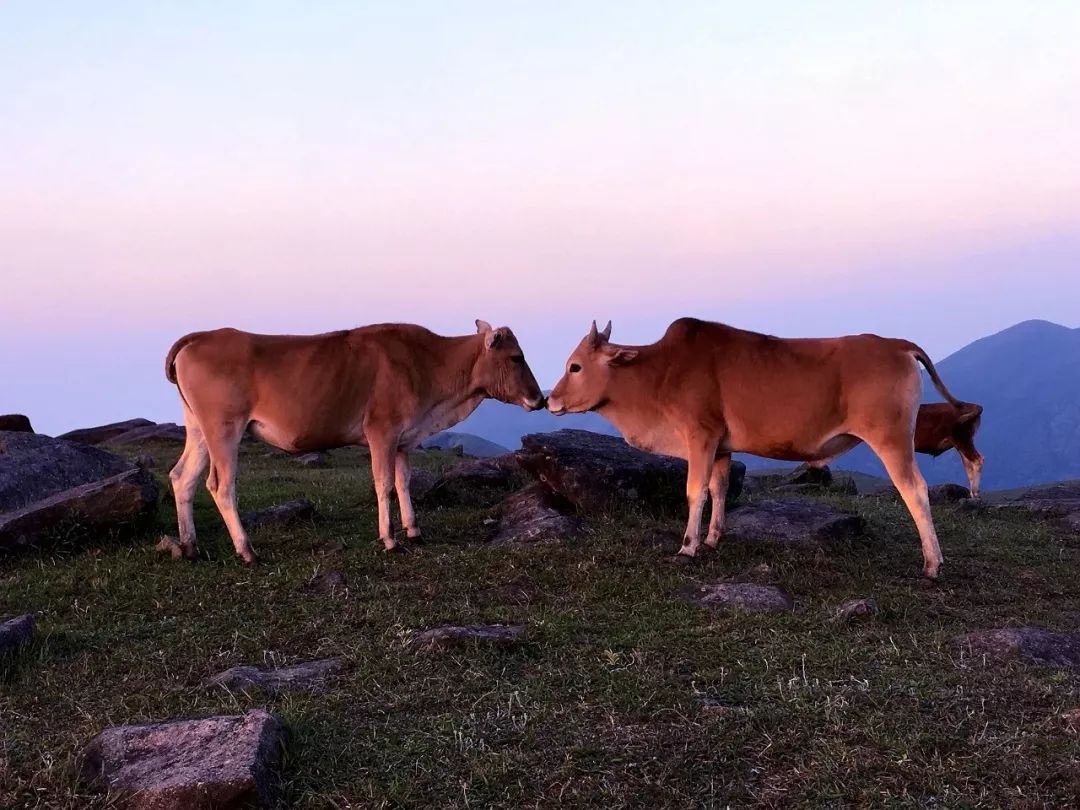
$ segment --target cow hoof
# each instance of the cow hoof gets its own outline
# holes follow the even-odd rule
[[[426,541],[423,535],[417,535],[415,536],[411,536],[407,538],[407,544],[410,546],[417,546],[424,545]]]
[[[409,553],[409,550],[404,544],[398,543],[391,547],[385,549],[388,554],[405,554]]]
[[[924,567],[923,573],[925,578],[931,580],[937,580],[939,576],[939,566],[928,566]]]
[[[248,568],[253,568],[257,566],[259,561],[257,556],[253,555],[249,557],[242,557],[242,561],[244,566]]]

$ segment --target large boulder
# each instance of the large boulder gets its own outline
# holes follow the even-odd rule
[[[111,727],[100,734],[83,751],[79,780],[86,786],[123,797],[125,806],[139,810],[227,810],[234,808],[271,805],[279,794],[281,755],[286,733],[280,720],[260,709],[238,716],[221,716],[144,725]]]
[[[584,532],[584,522],[574,514],[574,508],[566,499],[539,483],[535,483],[510,496],[500,504],[493,542],[501,544],[512,544],[529,543],[545,540],[563,540],[575,538]]]
[[[28,417],[22,414],[7,414],[5,415],[0,415],[0,431],[19,432],[33,433],[34,431],[30,421]]]
[[[526,471],[571,502],[584,515],[631,506],[654,512],[670,512],[686,508],[687,463],[681,459],[643,452],[632,447],[620,438],[579,430],[566,429],[552,433],[527,435],[522,438],[522,449],[517,454],[520,464]],[[746,465],[733,460],[728,485],[727,500],[729,504],[736,501],[742,489]]]
[[[151,474],[123,459],[96,448],[34,434],[0,432],[0,550],[8,550],[45,540],[56,530],[68,531],[73,528],[101,530],[132,523],[153,513],[157,500],[157,489]]]
[[[723,539],[740,541],[763,539],[799,546],[811,546],[850,539],[860,534],[863,529],[863,520],[857,515],[837,509],[822,502],[799,498],[756,501],[737,506],[726,515]]]
[[[414,499],[435,505],[492,503],[494,499],[516,488],[523,480],[521,469],[516,456],[510,454],[495,457],[462,461],[450,468],[429,485],[416,480],[412,489]],[[421,471],[414,471],[414,480]]]
[[[90,445],[97,445],[135,429],[155,425],[151,420],[140,418],[128,420],[97,426],[73,430],[58,436],[58,438]]]

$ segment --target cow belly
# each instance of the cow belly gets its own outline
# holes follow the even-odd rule
[[[624,438],[631,446],[648,452],[686,459],[687,454],[685,442],[673,431],[659,427],[657,428],[638,430],[624,434]]]
[[[349,431],[318,429],[294,430],[282,425],[256,420],[249,425],[249,431],[263,442],[290,453],[309,452],[331,449],[344,446],[365,443],[362,431],[357,435],[349,435]]]

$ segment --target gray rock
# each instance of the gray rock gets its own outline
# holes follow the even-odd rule
[[[101,480],[67,489],[15,509],[0,513],[0,549],[9,551],[44,543],[58,536],[69,538],[74,535],[131,527],[151,517],[156,509],[158,491],[152,476],[145,470],[132,468],[127,471]],[[7,436],[29,434],[3,434]]]
[[[873,597],[849,601],[837,608],[833,615],[833,621],[837,623],[850,623],[868,619],[879,613],[879,605]]]
[[[791,498],[757,501],[741,505],[727,513],[723,538],[739,541],[763,539],[794,545],[814,546],[832,541],[845,540],[859,535],[863,530],[863,520],[857,515],[842,511],[821,502],[804,499]]]
[[[156,462],[153,456],[148,454],[141,454],[134,459],[134,463],[140,468],[149,470],[154,468],[156,466]]]
[[[123,797],[125,806],[138,810],[229,810],[233,808],[271,805],[279,794],[281,756],[286,733],[279,719],[260,709],[240,716],[220,716],[145,725],[112,727],[100,733],[83,752],[79,779],[87,787]]]
[[[928,488],[929,502],[934,505],[950,503],[966,500],[971,498],[970,490],[962,485],[951,483],[945,483]]]
[[[152,421],[141,418],[137,418],[120,422],[74,430],[61,434],[57,438],[90,445],[97,445],[134,429],[155,425]]]
[[[812,485],[820,487],[830,487],[833,483],[833,476],[829,466],[812,467],[807,464],[803,464],[785,474],[781,485]]]
[[[345,576],[342,572],[334,570],[320,572],[311,578],[305,586],[307,590],[321,593],[332,594],[343,591],[347,588],[347,580]]]
[[[0,658],[12,654],[32,640],[35,630],[35,621],[32,614],[25,614],[0,624]]]
[[[496,530],[491,542],[502,544],[530,543],[545,540],[563,540],[576,538],[584,532],[584,523],[573,512],[573,505],[542,484],[536,483],[509,497],[499,505]]]
[[[296,691],[317,691],[325,688],[328,680],[342,669],[342,660],[338,657],[273,669],[264,669],[253,666],[239,666],[231,668],[211,678],[205,683],[205,687],[220,687],[235,690],[250,689],[254,688],[273,694]]]
[[[1038,517],[1051,520],[1068,531],[1080,531],[1080,481],[1069,481],[1044,486],[1027,488],[1002,495],[990,494],[989,509],[1022,510]]]
[[[34,431],[30,421],[28,417],[22,414],[8,414],[4,415],[0,415],[0,431],[33,433]]]
[[[983,655],[998,661],[1017,659],[1030,663],[1075,668],[1080,666],[1080,632],[1058,632],[1032,627],[1004,628],[976,631],[955,638],[956,643],[968,648],[977,655]]]
[[[716,717],[726,717],[731,718],[752,716],[752,712],[749,708],[733,705],[716,698],[706,697],[701,700],[701,713]]]
[[[503,647],[512,645],[523,639],[525,629],[520,626],[498,625],[466,625],[464,626],[443,626],[420,631],[414,631],[405,642],[407,648],[415,651],[461,647],[477,644],[487,646]]]
[[[303,519],[308,519],[314,516],[315,510],[314,504],[306,498],[299,498],[260,510],[241,513],[241,520],[246,529],[250,530],[267,525],[287,525]]]
[[[102,444],[113,446],[125,445],[134,443],[161,442],[176,444],[183,444],[186,440],[186,429],[182,426],[172,423],[164,423],[152,424],[133,428],[104,440]]]
[[[654,512],[669,512],[686,509],[687,464],[684,460],[644,452],[632,447],[620,438],[579,430],[567,430],[552,433],[527,435],[522,438],[522,448],[517,454],[521,466],[534,477],[568,500],[584,515],[603,513],[631,506]],[[742,490],[746,467],[741,462],[732,461],[727,496],[728,504],[736,501]]]
[[[328,466],[328,457],[326,453],[322,452],[315,452],[305,454],[295,457],[295,462],[301,466],[309,468],[324,468]]]
[[[788,593],[776,586],[745,582],[717,582],[712,584],[688,586],[679,593],[682,598],[708,608],[737,609],[753,612],[791,612],[794,608],[794,601]]]

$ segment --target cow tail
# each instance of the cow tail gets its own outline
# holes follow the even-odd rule
[[[959,409],[965,404],[953,396],[941,379],[933,363],[928,356],[925,351],[915,344],[910,342],[904,341],[905,346],[915,359],[924,366],[934,386],[942,397],[946,399],[951,405]]]
[[[176,341],[170,349],[166,357],[165,364],[165,375],[167,380],[177,386],[178,392],[185,406],[190,410],[190,405],[189,405],[178,381],[175,364],[177,356],[182,349],[203,333],[199,332],[189,334]]]

